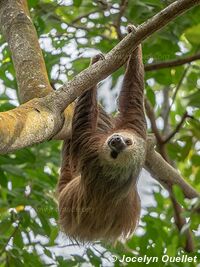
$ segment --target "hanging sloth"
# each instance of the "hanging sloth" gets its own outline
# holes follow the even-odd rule
[[[140,215],[140,200],[137,190],[137,181],[143,165],[145,157],[146,145],[146,124],[144,110],[144,71],[142,59],[142,51],[140,44],[133,52],[128,61],[124,78],[119,98],[119,113],[116,117],[112,118],[97,104],[97,90],[96,85],[81,95],[77,101],[72,122],[72,129],[71,136],[65,140],[63,148],[61,172],[58,185],[59,219],[62,229],[67,235],[80,241],[106,240],[113,241],[121,236],[126,237],[135,231]],[[95,64],[99,60],[105,60],[101,54],[93,58],[91,64]],[[135,31],[135,26],[128,26],[128,32]]]

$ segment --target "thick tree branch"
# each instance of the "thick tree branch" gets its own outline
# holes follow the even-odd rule
[[[184,194],[186,198],[190,199],[198,197],[200,197],[200,194],[185,181],[181,176],[176,169],[173,168],[170,164],[166,162],[160,154],[156,152],[154,148],[155,144],[155,140],[151,135],[148,139],[147,146],[147,152],[145,164],[145,168],[150,172],[153,177],[154,178],[166,188],[168,189],[172,187],[172,185],[178,185],[182,189]]]
[[[3,154],[18,149],[32,145],[34,143],[39,143],[45,140],[48,140],[60,130],[63,124],[64,118],[57,109],[56,106],[46,104],[45,106],[42,99],[34,99],[17,108],[9,111],[0,113],[0,152]]]
[[[165,68],[177,67],[185,64],[190,63],[197,60],[200,60],[200,54],[196,54],[196,55],[191,56],[174,60],[167,61],[161,62],[157,62],[149,64],[144,65],[145,71],[153,71]]]
[[[41,50],[39,46],[37,35],[36,31],[32,22],[30,16],[28,9],[26,0],[0,0],[0,27],[3,34],[8,43],[9,47],[11,51],[16,74],[20,99],[23,102],[25,102],[36,97],[41,97],[47,95],[51,91],[51,87],[48,78],[44,61]]]
[[[35,101],[31,101],[26,104],[23,111],[19,108],[12,111],[12,116],[10,116],[9,124],[8,128],[5,117],[7,117],[8,113],[1,113],[1,119],[5,124],[0,129],[1,142],[0,143],[0,153],[6,153],[13,150],[35,144],[49,139],[59,131],[61,127],[60,123],[58,123],[59,119],[59,113],[63,112],[66,107],[78,96],[92,86],[108,76],[122,65],[127,59],[130,54],[137,46],[140,42],[163,27],[176,17],[184,12],[188,9],[200,3],[200,0],[178,0],[173,3],[146,22],[139,26],[136,32],[128,34],[123,40],[106,55],[105,60],[96,63],[83,71],[72,80],[64,85],[60,90],[51,93],[41,99],[40,98],[40,108],[42,104],[47,112],[37,112],[38,119],[42,122],[47,120],[47,115],[49,110],[50,121],[51,127],[47,127],[46,123],[40,125],[40,129],[35,129],[33,125],[31,126],[29,120],[21,119],[18,113],[20,113],[23,118],[31,116],[33,111],[33,103],[35,106]],[[9,10],[3,8],[8,3],[4,0],[0,2],[0,19],[2,24],[5,26],[4,19]],[[30,128],[31,129],[29,137],[25,138],[25,134],[21,134],[24,129]],[[7,35],[12,28],[6,28],[2,27],[3,32]],[[16,128],[13,132],[10,132],[12,121]],[[15,0],[8,0],[9,4]],[[19,130],[17,125],[21,125]],[[12,6],[8,7],[12,10]],[[23,114],[24,111],[27,114]]]

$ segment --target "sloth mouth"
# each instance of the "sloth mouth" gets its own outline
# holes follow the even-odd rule
[[[117,158],[119,153],[116,151],[112,150],[110,155],[111,155],[112,158],[115,159]]]

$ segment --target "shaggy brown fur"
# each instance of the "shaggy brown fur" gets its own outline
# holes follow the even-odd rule
[[[141,46],[138,46],[131,55],[129,59],[119,99],[119,115],[115,118],[110,118],[102,108],[97,103],[97,92],[96,87],[90,89],[79,98],[75,108],[72,124],[72,132],[71,137],[65,140],[63,150],[63,156],[60,179],[58,185],[58,192],[60,223],[63,230],[67,235],[81,241],[89,241],[101,239],[106,240],[114,240],[121,236],[126,236],[133,232],[138,222],[140,214],[140,200],[137,191],[137,180],[143,164],[145,156],[146,125],[143,104],[143,93],[144,87],[143,78],[144,72],[143,67]],[[127,141],[126,148],[118,153],[111,151],[108,140],[117,134]],[[102,58],[100,54],[92,60],[92,64]]]

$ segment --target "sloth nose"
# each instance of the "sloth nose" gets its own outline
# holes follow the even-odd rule
[[[125,149],[126,145],[127,146],[122,137],[118,135],[115,135],[111,137],[108,143],[108,144],[111,149],[117,151],[115,152],[120,152]]]

